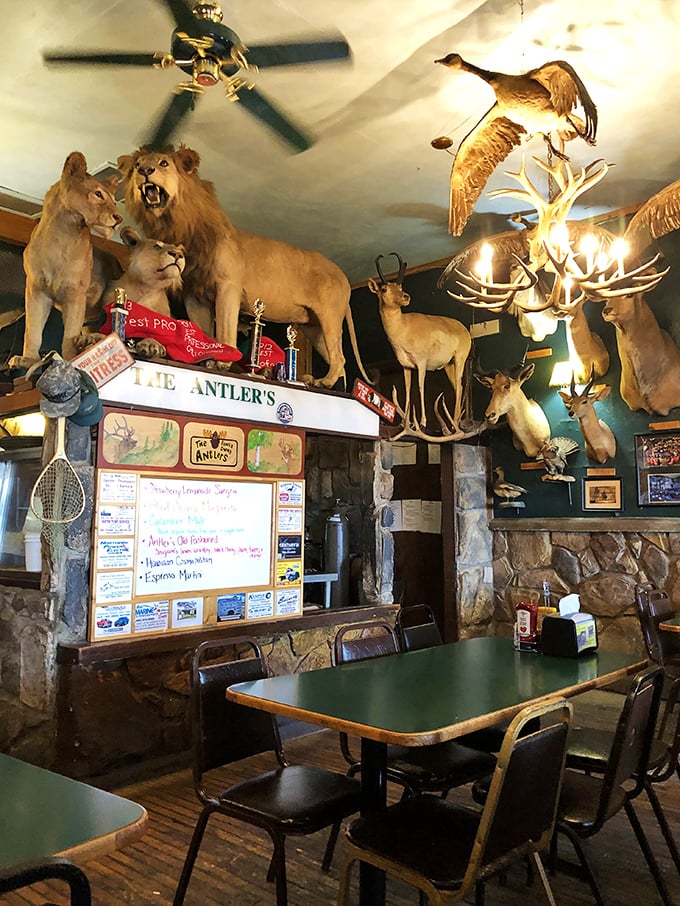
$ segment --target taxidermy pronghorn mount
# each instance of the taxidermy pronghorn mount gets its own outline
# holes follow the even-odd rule
[[[447,317],[415,312],[404,313],[403,309],[410,304],[410,295],[404,291],[403,286],[406,264],[397,253],[392,252],[399,265],[398,274],[391,281],[385,278],[380,263],[383,256],[379,255],[375,261],[378,279],[370,278],[367,287],[378,297],[382,324],[397,360],[404,370],[405,401],[403,407],[399,405],[394,387],[393,399],[403,419],[404,429],[410,434],[430,438],[423,430],[427,425],[425,405],[425,378],[428,371],[443,370],[455,394],[453,417],[443,402],[443,394],[439,395],[435,403],[435,414],[447,440],[461,439],[464,435],[460,425],[463,408],[463,372],[472,344],[470,333],[461,322]],[[410,396],[411,379],[414,369],[417,374],[420,404],[420,420],[416,417],[415,406],[411,412]],[[440,403],[444,409],[446,421],[438,409]]]
[[[593,368],[588,383],[580,394],[577,392],[573,372],[569,393],[559,390],[559,394],[567,408],[570,417],[578,420],[580,430],[584,438],[586,456],[592,461],[602,464],[606,462],[616,454],[616,439],[610,427],[598,417],[594,406],[595,402],[602,401],[610,395],[611,387],[604,385],[592,390],[596,375]]]

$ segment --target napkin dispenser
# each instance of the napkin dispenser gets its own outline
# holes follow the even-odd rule
[[[542,623],[541,642],[541,649],[544,654],[565,657],[576,657],[583,653],[589,653],[595,651],[598,645],[597,630],[594,617],[590,614],[578,611],[573,613],[550,616],[545,616]]]

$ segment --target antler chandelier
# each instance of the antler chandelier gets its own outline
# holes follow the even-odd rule
[[[551,164],[534,157],[538,167],[546,173],[557,190],[547,201],[527,174],[525,160],[518,173],[506,173],[519,183],[519,187],[492,191],[490,197],[510,197],[532,204],[538,214],[535,223],[522,219],[523,229],[500,235],[470,246],[454,257],[440,278],[438,286],[444,286],[452,275],[462,292],[447,291],[456,301],[494,313],[508,312],[529,314],[549,311],[559,318],[572,313],[586,300],[604,301],[607,297],[645,293],[656,287],[670,268],[657,272],[654,268],[660,257],[659,253],[641,264],[637,263],[637,245],[641,231],[640,212],[630,223],[622,238],[596,225],[581,221],[567,221],[570,211],[577,198],[600,181],[608,172],[610,164],[598,159],[575,174],[567,160]],[[626,268],[629,260],[634,266]]]

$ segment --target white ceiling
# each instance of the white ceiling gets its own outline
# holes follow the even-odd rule
[[[668,0],[453,0],[235,0],[223,3],[224,21],[248,44],[340,31],[352,46],[352,62],[264,70],[255,78],[259,89],[318,139],[314,147],[294,155],[264,126],[224,98],[220,86],[208,90],[175,139],[200,152],[202,176],[215,182],[223,207],[238,226],[325,252],[357,283],[373,274],[376,254],[398,251],[411,267],[446,258],[477,235],[481,223],[474,216],[460,241],[447,234],[448,185],[452,156],[429,146],[433,137],[449,134],[455,145],[493,102],[491,89],[473,76],[448,70],[432,61],[452,51],[486,68],[516,73],[555,59],[569,60],[584,81],[600,112],[597,148],[573,141],[567,149],[574,165],[582,166],[601,156],[616,166],[600,185],[585,196],[577,217],[640,203],[680,175],[680,143],[676,138],[680,108],[680,1]],[[4,38],[0,69],[0,186],[40,199],[58,177],[68,152],[82,150],[92,171],[137,147],[177,82],[185,78],[180,71],[89,67],[45,68],[40,52],[53,48],[168,51],[173,22],[161,0],[0,0]],[[498,170],[487,188],[514,185],[501,171],[519,168],[518,150]],[[518,203],[481,198],[477,211],[513,211]],[[535,138],[525,149],[531,154],[543,154],[543,142]]]

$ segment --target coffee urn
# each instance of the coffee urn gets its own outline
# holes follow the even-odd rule
[[[329,573],[338,573],[338,578],[331,586],[330,607],[343,607],[349,604],[350,563],[349,550],[349,523],[347,517],[341,512],[340,500],[336,500],[336,505],[327,518],[324,533],[324,570]]]

